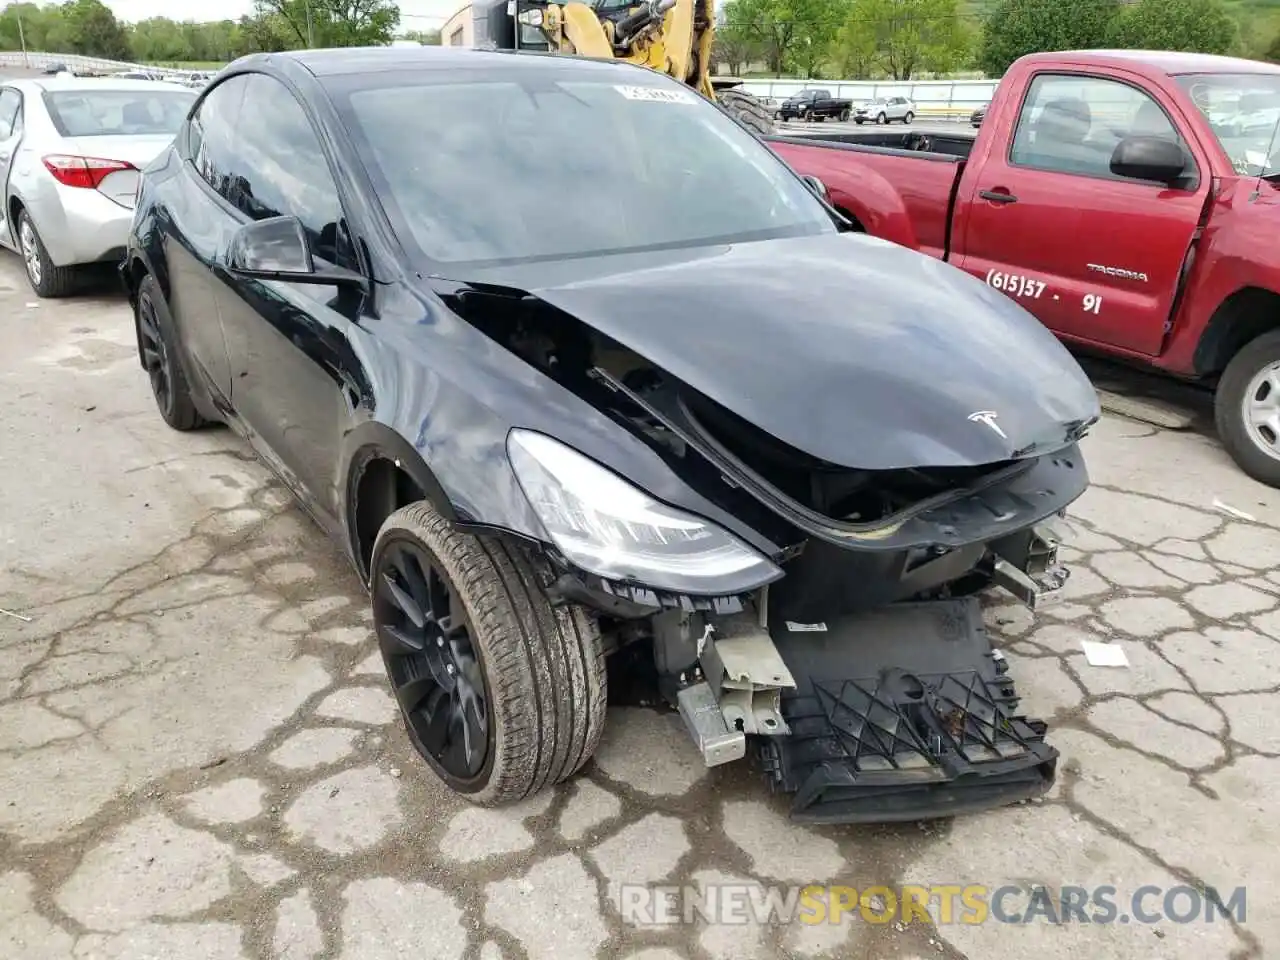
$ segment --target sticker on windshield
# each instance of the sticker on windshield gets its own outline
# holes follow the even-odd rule
[[[640,101],[671,103],[695,103],[695,97],[693,93],[677,89],[669,89],[645,86],[615,85],[615,89],[628,99]]]

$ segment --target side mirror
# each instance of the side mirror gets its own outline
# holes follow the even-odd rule
[[[322,285],[355,285],[367,289],[365,278],[355,271],[325,265],[317,266],[312,256],[305,230],[300,220],[290,216],[277,216],[249,223],[240,228],[231,239],[228,255],[228,267],[232,273],[247,278]]]
[[[1186,158],[1179,144],[1167,138],[1146,136],[1131,136],[1120,141],[1113,152],[1109,167],[1113,174],[1123,177],[1156,182],[1172,186],[1183,180],[1186,169]]]
[[[829,193],[824,182],[817,177],[812,175],[804,175],[802,178],[811,191],[823,201],[829,203],[830,199]]]

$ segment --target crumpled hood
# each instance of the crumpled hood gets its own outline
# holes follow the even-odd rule
[[[866,235],[848,233],[704,248],[641,267],[557,283],[553,270],[545,287],[520,284],[536,296],[602,332],[776,438],[808,454],[845,467],[869,469],[980,465],[1061,448],[1100,414],[1097,395],[1075,359],[1032,315],[986,284],[938,260]]]

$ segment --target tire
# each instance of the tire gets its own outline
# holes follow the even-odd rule
[[[74,293],[78,285],[78,273],[74,267],[60,267],[53,263],[31,217],[24,207],[20,212],[17,225],[17,247],[23,259],[28,281],[36,295],[42,298],[61,298]]]
[[[886,125],[888,121],[885,113],[880,113],[875,120],[878,125]]]
[[[208,423],[197,412],[176,344],[175,329],[164,298],[153,276],[147,274],[139,285],[135,308],[135,328],[140,359],[150,381],[154,398],[161,416],[172,429],[185,432],[204,426]]]
[[[851,109],[844,109],[840,111],[839,118],[840,122],[848,122],[851,116]]]
[[[855,120],[855,124],[859,126],[863,125],[864,121],[863,119],[859,118]]]
[[[914,119],[914,115],[912,112],[908,111],[904,117],[903,123],[907,125],[911,125]]]
[[[546,591],[554,576],[543,560],[524,548],[499,539],[459,533],[427,502],[419,502],[397,510],[384,522],[373,548],[370,580],[375,629],[409,739],[434,773],[452,790],[476,805],[493,806],[519,801],[577,773],[596,751],[604,725],[607,691],[605,660],[598,625],[591,613],[577,605],[553,605]],[[450,762],[456,732],[437,750],[428,742],[433,730],[424,711],[434,699],[436,710],[446,707],[479,717],[474,695],[483,691],[484,756],[481,761],[462,767]],[[396,634],[413,626],[413,618],[397,619],[403,612],[391,583],[402,583],[401,591],[414,589],[401,575],[408,555],[427,576],[422,588],[432,610],[448,609],[448,627],[425,616],[437,633],[423,628],[421,648],[403,645]],[[446,674],[456,686],[448,692],[432,678]],[[430,668],[432,659],[449,661],[436,672]],[[463,737],[463,753],[451,760],[470,760]],[[458,637],[463,635],[470,652],[464,656]],[[433,688],[423,693],[425,677]]]
[[[1273,487],[1280,487],[1280,430],[1252,425],[1243,408],[1249,395],[1273,398],[1280,404],[1280,328],[1263,334],[1246,344],[1231,360],[1220,379],[1215,396],[1215,420],[1218,434],[1230,456],[1244,472],[1256,480]],[[1269,369],[1275,374],[1266,393],[1259,379]]]
[[[716,92],[717,102],[728,112],[753,131],[762,136],[773,135],[777,129],[769,110],[753,96],[741,91],[730,89]]]

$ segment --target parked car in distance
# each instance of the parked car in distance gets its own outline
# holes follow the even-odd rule
[[[107,78],[56,78],[0,81],[0,183],[4,183],[4,203],[0,218],[0,244],[21,254],[32,289],[41,297],[65,296],[75,290],[82,266],[122,259],[132,217],[139,171],[168,145],[195,99],[194,92],[177,85],[151,81]]]
[[[969,120],[970,124],[973,128],[979,128],[984,120],[987,112],[990,106],[990,101],[980,106],[972,112]]]
[[[1052,523],[1089,485],[1079,442],[1099,414],[1096,394],[1070,353],[1024,309],[950,265],[855,232],[741,122],[671,77],[627,63],[441,47],[293,51],[242,58],[219,73],[165,153],[145,171],[123,274],[134,307],[139,356],[161,416],[178,431],[221,420],[237,429],[345,551],[372,594],[372,624],[410,742],[447,787],[481,805],[516,801],[573,775],[594,752],[606,717],[606,657],[624,649],[658,672],[667,702],[679,709],[708,765],[746,758],[748,737],[768,754],[767,777],[810,817],[838,821],[933,817],[1039,795],[1053,783],[1057,756],[1039,723],[1013,712],[1018,697],[983,632],[976,589],[1003,589],[1033,606],[1063,587]],[[854,677],[908,676],[911,684],[844,709],[874,711],[875,725],[829,721],[848,751],[811,749],[823,704]],[[754,664],[751,701],[713,663]],[[957,695],[969,705],[963,731],[952,723]],[[883,738],[884,725],[935,734]],[[888,761],[858,778],[871,751]]]
[[[69,72],[69,67],[63,62],[58,61],[50,63],[44,68],[43,73],[50,76],[65,72]]]
[[[878,97],[858,104],[853,112],[853,119],[860,125],[866,122],[872,122],[882,125],[897,121],[911,125],[915,116],[915,105],[910,99],[902,96]]]
[[[822,179],[835,205],[879,235],[954,263],[1020,302],[1060,337],[1079,348],[1157,369],[1214,389],[1217,430],[1228,452],[1248,475],[1280,487],[1280,245],[1280,136],[1280,64],[1186,53],[1128,51],[1044,53],[1023,57],[1002,77],[989,109],[1000,122],[984,122],[976,134],[904,134],[845,142],[839,137],[775,139],[772,146],[799,172]]]
[[[852,110],[852,101],[848,99],[833,98],[828,89],[807,89],[783,100],[779,107],[778,117],[784,121],[796,118],[805,121],[822,121],[829,118],[848,121]]]

